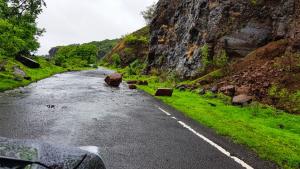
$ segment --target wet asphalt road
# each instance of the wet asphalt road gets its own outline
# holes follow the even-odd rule
[[[220,138],[207,129],[184,117],[178,112],[162,104],[155,99],[140,91],[128,89],[124,83],[120,88],[110,88],[104,84],[104,76],[111,71],[100,69],[95,71],[88,71],[59,74],[29,86],[0,94],[0,136],[9,138],[28,139],[33,139],[56,144],[71,146],[84,146],[91,145],[100,147],[103,159],[108,169],[226,169],[238,169],[243,167],[213,147],[179,124],[177,120],[171,118],[157,108],[162,107],[178,119],[190,125],[199,133],[203,134],[235,154],[256,168],[269,168],[265,162],[259,160],[250,153],[239,146],[232,144],[224,138]]]

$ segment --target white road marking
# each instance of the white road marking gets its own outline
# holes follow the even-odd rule
[[[230,152],[229,152],[223,148],[212,141],[210,140],[206,137],[197,132],[189,126],[183,122],[182,121],[178,121],[178,123],[182,125],[182,126],[190,131],[214,147],[227,156],[231,158],[236,162],[242,166],[247,169],[255,169],[249,165],[242,160],[234,156],[231,156]]]
[[[163,112],[168,116],[170,116],[172,115],[163,109],[159,107],[158,108],[159,110]]]
[[[212,146],[219,150],[219,151],[227,156],[232,159],[243,167],[247,169],[255,169],[249,165],[242,160],[237,157],[231,155],[231,153],[226,150],[212,141],[206,137],[197,132],[192,128],[183,122],[181,121],[176,121],[185,128],[187,129],[200,138],[211,145]],[[163,109],[157,106],[157,108],[168,116],[171,116],[171,114]],[[173,116],[170,118],[177,120],[177,118]]]

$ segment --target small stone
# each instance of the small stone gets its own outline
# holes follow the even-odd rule
[[[228,96],[232,96],[231,97],[235,95],[236,88],[234,87],[236,86],[230,85],[220,88],[220,92],[221,92]]]
[[[142,81],[137,81],[139,82],[136,84],[141,85],[147,86],[148,85],[148,81],[144,81],[140,80]]]
[[[133,84],[137,84],[139,82],[136,80],[131,80],[126,82],[128,83],[126,84],[130,84],[128,85]]]
[[[129,89],[133,90],[138,88],[137,87],[135,84],[130,84],[128,85]]]
[[[233,99],[232,104],[235,105],[244,105],[248,104],[252,102],[253,98],[252,96],[244,95],[240,95],[233,97]]]
[[[214,93],[218,93],[218,87],[217,86],[213,86],[211,89],[211,92]]]

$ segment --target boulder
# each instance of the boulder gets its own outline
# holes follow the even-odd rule
[[[27,57],[19,55],[19,56],[16,57],[16,60],[20,62],[26,66],[30,68],[40,68],[40,64],[37,62]]]
[[[130,84],[128,85],[133,84],[137,84],[139,82],[135,80],[130,80],[126,82],[128,83],[126,84]]]
[[[148,81],[144,81],[140,80],[142,81],[137,81],[139,82],[136,84],[141,85],[147,86],[148,85]]]
[[[220,89],[219,91],[225,94],[225,95],[233,97],[235,94],[236,89],[235,86],[231,85],[227,85],[229,86],[225,86],[221,88]]]
[[[137,86],[134,84],[130,84],[128,85],[129,89],[134,90],[132,89],[137,89]]]
[[[31,80],[31,77],[27,76],[25,72],[20,68],[16,66],[13,67],[14,71],[13,73],[15,77],[15,80],[20,81],[24,80],[22,79]]]
[[[251,23],[250,21],[247,26],[241,29],[230,35],[228,35],[223,38],[227,52],[234,55],[245,56],[258,47],[266,43],[270,37],[271,33],[270,28],[260,24],[256,23]]]
[[[105,78],[105,82],[110,86],[115,87],[119,87],[119,86],[122,81],[122,75],[117,73],[112,73],[114,74],[109,75]]]
[[[161,88],[157,89],[157,90],[155,94],[155,96],[167,96],[171,97],[173,93],[173,89],[169,88]]]
[[[252,96],[244,95],[240,95],[233,97],[232,104],[235,105],[244,105],[248,104],[252,102],[253,98]]]

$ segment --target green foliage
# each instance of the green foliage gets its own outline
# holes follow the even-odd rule
[[[112,60],[113,64],[115,67],[119,67],[121,63],[121,59],[119,55],[116,53],[115,52],[112,56]]]
[[[141,12],[141,14],[145,20],[147,24],[150,24],[154,17],[156,8],[157,8],[157,4],[155,3],[150,6],[148,7],[147,8],[146,10]]]
[[[130,64],[127,68],[124,69],[126,69],[126,73],[129,75],[137,75],[141,74],[144,69],[145,69],[145,65],[147,64],[143,63],[142,63],[138,60],[136,60]]]
[[[258,1],[257,3],[258,0],[250,0],[252,4],[253,5],[257,5]]]
[[[201,55],[201,62],[203,65],[203,69],[206,69],[211,63],[211,61],[209,59],[209,48],[207,44],[203,45],[200,49]]]
[[[59,48],[54,57],[55,64],[58,66],[69,67],[88,67],[90,63],[91,64],[96,64],[97,59],[98,49],[95,45],[91,44],[84,44],[80,45],[72,45],[60,47]]]
[[[129,34],[131,35],[127,35],[123,38],[125,43],[125,44],[130,46],[131,45],[148,45],[149,41],[147,37],[141,36],[137,36],[133,34]]]
[[[228,64],[229,59],[227,54],[225,50],[221,50],[215,59],[214,62],[217,67],[222,67]]]
[[[46,4],[41,0],[30,0],[32,1],[24,0],[0,0],[0,42],[1,40],[0,47],[0,54],[3,55],[12,57],[17,55],[19,53],[27,54],[38,49],[39,45],[37,38],[45,31],[36,27],[36,20],[38,16],[42,11],[42,7]]]
[[[284,88],[280,88],[276,85],[272,85],[269,90],[267,94],[273,98],[278,100],[278,104],[280,104],[285,108],[292,112],[300,113],[300,91],[297,91],[293,93],[289,92],[288,90]]]
[[[1,58],[0,56],[0,63],[4,62],[8,63],[5,65],[5,69],[4,71],[0,71],[0,91],[3,91],[13,89],[17,87],[25,86],[31,83],[48,77],[53,75],[57,73],[61,73],[67,71],[85,70],[87,68],[77,67],[74,65],[70,67],[62,68],[64,67],[57,66],[45,59],[46,58],[38,57],[34,58],[41,66],[40,68],[36,69],[32,69],[25,66],[19,62],[15,61],[14,58],[6,57],[8,58]],[[16,78],[16,77],[13,72],[13,67],[16,67],[15,66],[19,67],[21,69],[25,72],[27,76],[32,78],[29,80],[24,79],[18,80]]]
[[[96,46],[98,49],[98,59],[99,59],[103,58],[106,54],[110,52],[117,43],[119,40],[120,39],[115,39],[111,40],[105,39],[107,40],[99,41],[95,41],[88,43],[87,44]]]

